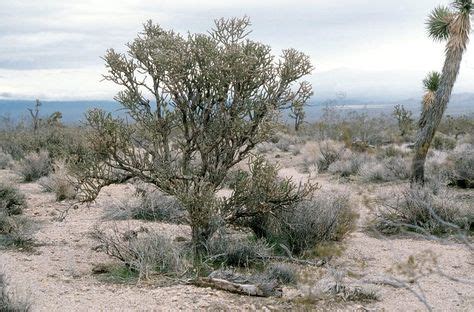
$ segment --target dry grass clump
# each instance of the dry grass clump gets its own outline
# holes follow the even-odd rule
[[[345,235],[354,229],[355,225],[356,215],[353,211],[350,204],[349,195],[342,193],[333,192],[319,194],[313,199],[303,201],[290,209],[286,209],[279,214],[268,223],[267,228],[267,237],[269,240],[285,246],[295,255],[300,255],[315,248],[318,244],[329,241],[338,241],[343,239]]]
[[[48,152],[43,150],[38,153],[31,153],[26,156],[23,160],[21,160],[18,166],[18,170],[19,174],[23,177],[23,182],[30,182],[35,181],[44,176],[46,176],[50,173],[52,169],[51,160]]]
[[[154,273],[159,273],[173,275],[178,275],[182,273],[186,270],[187,264],[184,254],[184,248],[173,241],[168,237],[156,232],[151,232],[143,228],[121,232],[117,228],[105,229],[96,228],[92,233],[92,237],[100,243],[100,249],[109,255],[121,261],[130,270],[138,273],[140,277],[147,278]]]
[[[342,146],[332,141],[324,141],[320,143],[320,155],[317,161],[318,171],[321,172],[328,170],[329,166],[333,163],[340,159],[342,154],[343,150]]]
[[[15,248],[22,250],[29,251],[34,245],[33,233],[34,229],[33,225],[29,219],[23,216],[17,216],[19,215],[12,216],[0,211],[0,247]]]
[[[13,161],[13,159],[11,155],[3,152],[3,151],[0,150],[0,169],[7,169],[12,165]]]
[[[401,157],[391,157],[382,160],[381,162],[374,160],[366,163],[362,165],[359,171],[362,181],[374,183],[387,182],[398,180],[408,179],[410,175],[410,163],[408,160]]]
[[[375,288],[361,284],[348,278],[348,274],[346,270],[335,268],[330,268],[313,286],[302,287],[303,293],[305,295],[296,302],[303,303],[311,303],[323,300],[331,300],[347,302],[364,302],[364,303],[376,301],[381,298]]]
[[[474,229],[474,213],[470,207],[469,201],[473,198],[463,199],[445,187],[438,187],[434,185],[427,185],[424,187],[408,187],[400,190],[396,193],[392,194],[387,194],[386,198],[381,199],[383,203],[381,208],[378,212],[374,224],[375,230],[385,234],[393,234],[405,231],[412,231],[424,234],[440,235],[458,232],[472,232]]]
[[[24,208],[26,208],[26,202],[25,195],[22,193],[15,187],[11,185],[5,184],[0,184],[0,211],[8,215],[18,215],[22,213]]]
[[[346,150],[342,155],[340,160],[333,162],[328,168],[328,172],[332,174],[336,174],[342,177],[348,177],[352,175],[358,175],[360,169],[364,163],[370,161],[370,157],[368,155],[359,153],[353,153],[348,150]]]
[[[452,169],[448,174],[451,185],[454,185],[463,188],[474,188],[474,147],[469,144],[455,152],[452,156],[448,157],[452,159]]]
[[[272,253],[271,248],[265,240],[261,239],[253,239],[236,235],[231,235],[224,233],[218,232],[214,237],[209,240],[207,247],[208,253],[209,255],[206,261],[218,266],[245,267],[250,267],[259,264],[263,264]]]
[[[4,272],[0,272],[0,311],[5,312],[27,312],[31,310],[31,305],[30,301],[17,295],[15,291],[11,288]]]
[[[296,270],[291,266],[287,264],[281,263],[274,263],[267,267],[264,273],[267,280],[276,280],[278,283],[286,285],[297,285],[298,276]]]
[[[153,221],[159,221],[176,224],[184,224],[188,222],[188,213],[175,197],[166,195],[156,190],[154,191],[140,191],[133,196],[113,204],[106,208],[105,219],[120,220],[133,219]]]
[[[433,139],[431,145],[434,149],[439,150],[453,150],[456,146],[456,139],[450,137],[439,132],[438,132]]]
[[[67,200],[76,198],[77,193],[76,186],[75,182],[72,177],[68,175],[65,162],[56,162],[54,165],[54,172],[46,177],[42,177],[38,182],[42,187],[44,191],[54,193],[57,201]]]

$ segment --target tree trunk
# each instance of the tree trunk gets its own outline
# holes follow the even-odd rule
[[[464,50],[459,46],[447,50],[445,62],[443,69],[439,87],[436,92],[436,96],[433,103],[426,113],[426,121],[421,126],[418,132],[415,147],[415,153],[412,164],[412,171],[411,182],[422,184],[424,183],[424,169],[427,153],[445,111],[450,98],[455,81],[459,72],[462,57]]]

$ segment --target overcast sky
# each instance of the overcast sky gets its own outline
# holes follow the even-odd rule
[[[293,47],[310,55],[316,69],[311,77],[317,98],[329,98],[340,92],[345,92],[348,97],[383,98],[402,99],[421,95],[421,80],[428,71],[441,69],[443,58],[443,44],[433,42],[426,36],[424,22],[431,9],[437,5],[450,2],[439,0],[323,0],[259,1],[241,0],[237,1],[211,0],[196,1],[166,0],[0,0],[0,98],[31,99],[38,97],[44,100],[61,99],[111,99],[118,89],[109,82],[101,82],[101,75],[105,72],[103,62],[100,58],[107,48],[123,49],[125,43],[132,40],[141,29],[143,22],[150,19],[166,28],[171,28],[181,32],[204,32],[212,27],[214,18],[249,15],[252,22],[252,38],[271,45],[275,54],[288,47]],[[471,43],[465,56],[455,92],[474,92],[474,47]]]

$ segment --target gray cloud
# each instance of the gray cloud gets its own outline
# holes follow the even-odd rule
[[[151,18],[166,28],[171,28],[181,32],[204,32],[210,28],[214,18],[249,15],[253,24],[252,38],[270,44],[277,54],[282,48],[295,47],[309,54],[315,63],[316,71],[311,79],[322,94],[339,86],[362,94],[373,87],[374,76],[386,71],[392,74],[374,79],[381,88],[391,87],[399,93],[419,91],[418,80],[428,71],[441,67],[443,46],[432,44],[425,34],[424,18],[439,1],[427,0],[400,0],[396,1],[352,0],[329,1],[325,0],[226,1],[210,0],[199,1],[185,0],[178,1],[164,0],[155,1],[139,0],[68,1],[58,0],[28,1],[0,0],[0,68],[16,76],[20,72],[31,72],[23,77],[15,77],[14,83],[0,78],[0,83],[17,93],[23,86],[28,86],[28,93],[65,94],[80,97],[87,93],[110,98],[110,88],[95,82],[103,64],[100,58],[108,47],[123,49],[124,44],[135,37],[144,21]],[[59,77],[58,70],[69,73],[80,71],[80,75],[70,77],[70,82],[57,83],[65,89],[60,91],[55,83],[54,77]],[[37,79],[38,69],[53,72],[38,91],[34,89],[37,84],[27,79]],[[474,76],[474,67],[464,66],[461,81]],[[77,90],[76,85],[89,85],[91,90]],[[474,57],[473,52],[466,55],[466,65]],[[404,78],[397,80],[397,71]]]

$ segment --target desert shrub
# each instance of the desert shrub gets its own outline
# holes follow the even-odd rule
[[[324,141],[326,142],[321,142],[320,147],[320,155],[317,161],[318,170],[319,172],[323,172],[327,170],[331,164],[340,159],[342,151],[342,148],[333,143],[329,141]]]
[[[159,221],[177,224],[183,224],[188,222],[188,216],[187,212],[175,197],[166,195],[158,191],[154,190],[154,191],[139,192],[133,196],[117,202],[113,203],[106,208],[105,215],[106,219],[120,220],[133,219],[153,221]]]
[[[399,147],[393,144],[386,147],[379,148],[377,152],[377,159],[381,160],[386,158],[397,157],[403,157],[407,156],[408,153],[404,151]]]
[[[371,159],[367,155],[356,153],[346,152],[342,157],[342,159],[338,160],[331,164],[328,168],[328,172],[332,174],[337,174],[343,177],[347,177],[353,175],[357,175],[362,165]]]
[[[354,229],[356,216],[351,207],[348,194],[337,193],[324,193],[318,194],[314,199],[302,201],[291,209],[284,210],[278,215],[267,223],[267,238],[275,243],[284,245],[294,254],[299,255],[314,248],[317,244],[328,241],[339,241],[348,233]]]
[[[49,176],[40,178],[38,182],[45,192],[52,192],[56,195],[56,200],[59,201],[70,199],[74,199],[77,195],[75,183],[72,177],[68,175],[65,162],[56,162],[53,167],[54,167],[54,171]]]
[[[0,149],[0,169],[5,169],[9,168],[13,161],[13,159],[11,155],[3,152]]]
[[[26,312],[31,310],[31,303],[27,299],[19,297],[11,287],[4,272],[0,272],[0,311],[5,312]]]
[[[160,192],[156,191],[145,194],[141,198],[140,205],[132,209],[132,218],[154,221],[163,221],[171,223],[180,224],[187,222],[187,212],[175,197],[166,195]]]
[[[288,264],[280,263],[276,263],[267,267],[264,274],[268,280],[275,280],[282,284],[291,285],[295,285],[297,282],[297,273],[295,269]]]
[[[456,141],[455,139],[445,135],[441,133],[437,133],[433,139],[433,140],[431,144],[434,149],[441,150],[451,150],[455,148],[456,146]]]
[[[24,194],[20,192],[17,188],[11,185],[4,184],[0,184],[0,212],[4,212],[7,215],[16,215],[21,214],[23,210],[26,206],[26,200]]]
[[[425,234],[433,234],[437,235],[455,232],[461,230],[474,231],[474,213],[469,207],[469,202],[457,197],[446,188],[433,185],[428,185],[424,187],[416,187],[403,189],[382,199],[383,203],[381,208],[378,213],[374,223],[375,229],[383,233],[388,234],[398,233],[405,230],[419,232]]]
[[[147,278],[151,273],[155,272],[174,275],[181,273],[185,269],[186,263],[184,256],[184,249],[173,242],[171,238],[155,232],[150,232],[144,229],[132,230],[121,232],[116,228],[105,230],[97,228],[92,233],[92,237],[98,241],[102,250],[107,254],[119,260],[132,270],[139,273],[141,277]]]
[[[233,193],[231,197],[223,202],[221,209],[222,219],[233,225],[250,228],[258,238],[262,238],[266,236],[266,223],[269,217],[278,213],[283,210],[288,208],[309,197],[318,186],[309,183],[305,184],[296,184],[289,178],[280,178],[278,175],[278,168],[260,157],[251,163],[248,174],[243,175],[236,181]]]
[[[409,178],[410,174],[410,169],[408,161],[400,157],[392,157],[381,160],[383,161],[371,161],[366,163],[362,165],[359,171],[362,181],[367,182],[377,183],[382,182],[386,182]]]
[[[250,266],[263,263],[271,253],[271,249],[265,240],[259,239],[257,240],[246,237],[240,237],[219,232],[209,240],[207,245],[208,255],[208,262],[220,265],[236,267],[250,267]]]
[[[465,148],[456,152],[450,157],[452,160],[451,170],[448,174],[451,185],[455,185],[462,188],[474,188],[474,150],[472,145],[467,145]]]
[[[21,160],[18,167],[18,170],[24,181],[27,182],[35,181],[44,176],[46,176],[50,173],[52,169],[51,160],[48,152],[43,150],[38,153],[31,153],[26,156],[25,159]]]
[[[18,216],[16,215],[12,216],[8,215],[4,212],[0,212],[0,246],[10,248],[17,248],[23,250],[29,251],[34,246],[33,231],[33,225],[30,220],[23,216]]]

